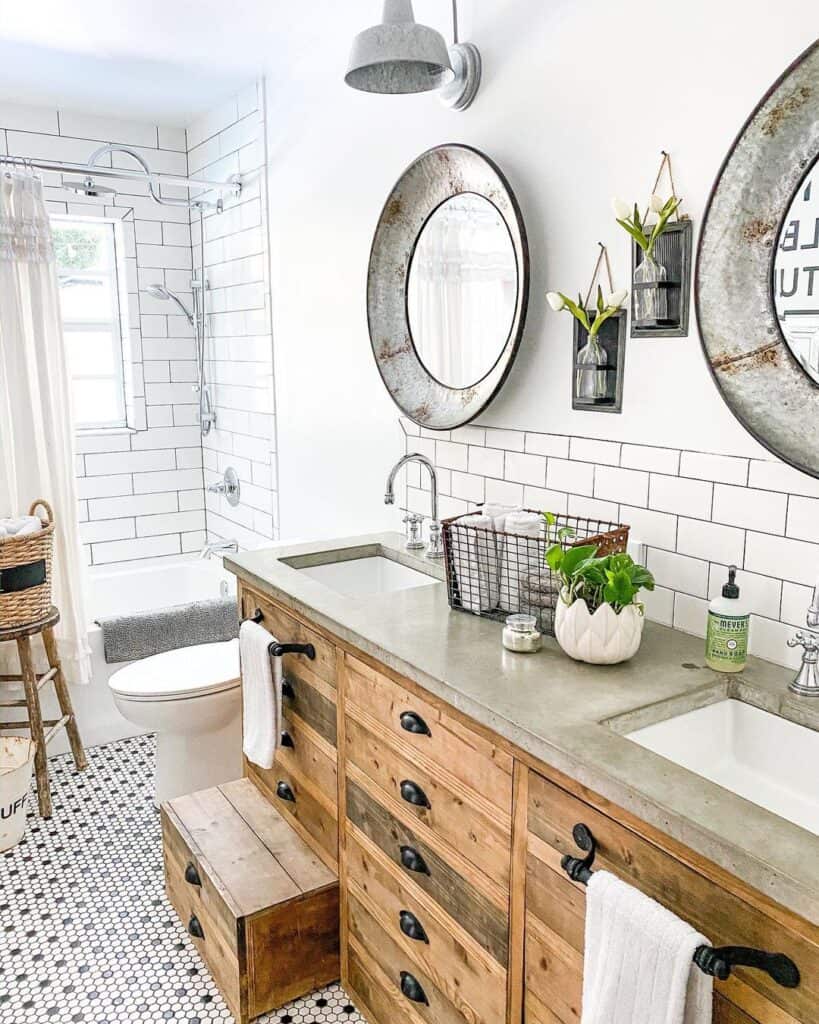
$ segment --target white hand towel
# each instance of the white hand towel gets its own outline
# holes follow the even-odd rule
[[[514,612],[529,612],[530,608],[520,588],[520,580],[527,579],[538,571],[539,563],[544,555],[539,542],[545,531],[545,520],[541,514],[515,509],[505,516],[505,532],[509,535],[503,539],[505,544],[504,555],[501,559],[500,600],[501,607]]]
[[[39,517],[26,515],[18,517],[9,517],[0,519],[0,538],[13,537],[18,537],[31,534],[38,532],[43,529],[43,524]]]
[[[281,658],[271,658],[268,651],[269,645],[275,640],[263,627],[251,621],[244,621],[240,628],[240,655],[242,682],[243,716],[243,751],[249,761],[267,770],[272,767],[275,753],[281,734],[281,705],[282,673]]]
[[[708,941],[670,911],[610,873],[601,870],[594,872],[588,886],[586,905],[585,954],[581,1024],[711,1024],[713,979],[691,962],[695,949]]]
[[[452,531],[452,556],[463,608],[476,613],[495,608],[498,601],[498,563],[494,522],[486,515],[478,514],[469,516],[459,521],[457,528]]]

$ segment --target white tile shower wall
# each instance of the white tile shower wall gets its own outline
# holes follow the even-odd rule
[[[803,626],[812,588],[819,575],[819,489],[815,481],[777,461],[732,457],[584,438],[475,427],[433,434],[402,418],[406,451],[419,451],[433,459],[439,472],[441,518],[469,512],[484,500],[509,501],[542,510],[605,519],[630,525],[632,540],[645,544],[647,564],[656,578],[657,590],[645,596],[648,618],[704,637],[708,601],[720,592],[730,563],[740,566],[739,582],[752,611],[751,653],[770,661],[796,667],[801,653],[785,646],[797,626]],[[408,477],[407,508],[429,515],[428,475],[412,472]]]
[[[89,562],[96,564],[177,554],[198,549],[204,541],[205,522],[200,441],[193,394],[190,387],[195,357],[193,339],[187,320],[168,303],[151,298],[144,290],[151,283],[163,283],[190,304],[191,241],[187,210],[154,204],[140,182],[118,182],[116,197],[97,198],[77,196],[61,188],[60,174],[42,173],[50,212],[58,215],[115,217],[123,222],[131,356],[130,433],[83,433],[77,437],[78,456],[76,468],[82,534]],[[181,129],[46,108],[23,107],[4,103],[0,107],[0,152],[9,154],[84,163],[95,149],[106,143],[120,143],[135,148],[155,170],[186,175],[188,167],[185,134]],[[131,157],[114,154],[115,166],[133,167]]]
[[[236,539],[243,547],[259,547],[277,536],[278,515],[272,337],[270,320],[268,234],[266,229],[265,130],[261,83],[250,87],[195,122],[188,130],[188,157],[190,172],[223,180],[240,172],[244,183],[240,197],[225,196],[223,213],[207,212],[204,219],[205,274],[209,285],[210,334],[205,362],[216,414],[216,426],[203,442],[205,486],[218,482],[228,465],[240,476],[241,502],[232,508],[222,496],[206,493],[208,536]],[[191,217],[194,267],[199,268],[201,246],[198,214]]]

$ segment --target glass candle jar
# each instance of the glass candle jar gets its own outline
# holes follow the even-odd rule
[[[542,646],[542,636],[536,627],[536,616],[524,614],[515,614],[507,617],[502,639],[504,647],[509,651],[521,653],[533,653],[539,651]]]

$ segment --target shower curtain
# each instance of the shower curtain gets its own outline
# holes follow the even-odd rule
[[[63,342],[58,286],[50,226],[40,180],[31,173],[14,169],[0,173],[0,516],[25,514],[35,498],[45,498],[52,506],[56,521],[54,541],[53,599],[62,616],[56,631],[63,668],[70,683],[90,681],[90,655],[83,595],[84,563],[79,533],[75,480],[70,386]],[[0,646],[0,661],[15,665],[9,649],[15,645]]]

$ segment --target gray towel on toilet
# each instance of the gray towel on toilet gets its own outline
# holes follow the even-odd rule
[[[227,641],[236,638],[239,632],[238,602],[231,598],[219,598],[137,613],[98,619],[97,624],[102,628],[105,660],[108,664],[138,660],[167,651],[201,644]]]

